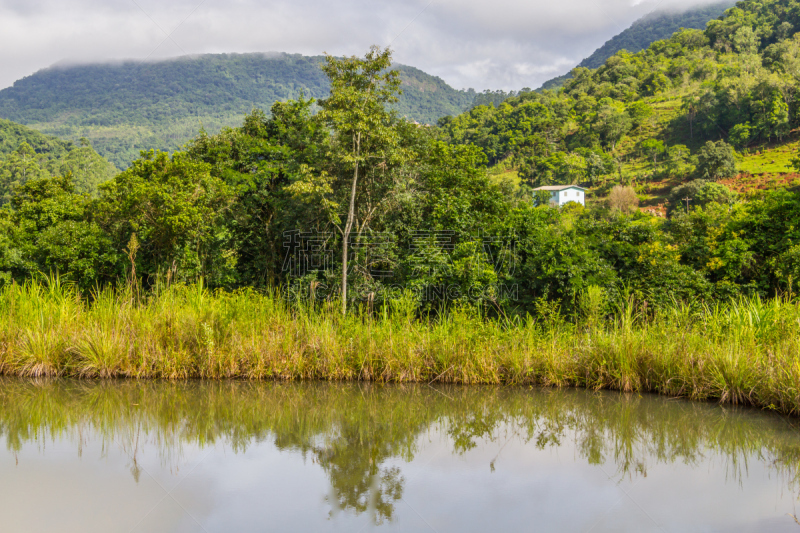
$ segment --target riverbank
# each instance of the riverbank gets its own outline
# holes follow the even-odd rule
[[[314,308],[288,303],[279,297],[252,292],[210,293],[200,285],[176,286],[146,298],[134,298],[130,291],[102,290],[90,305],[67,286],[53,284],[8,285],[0,290],[0,374],[20,376],[65,376],[87,378],[190,379],[356,380],[390,382],[537,385],[644,392],[772,409],[785,414],[800,415],[800,307],[795,301],[749,299],[713,307],[676,305],[645,316],[632,304],[621,307],[609,318],[588,317],[574,323],[552,315],[548,319],[486,320],[470,309],[455,310],[440,319],[416,320],[408,303],[399,302],[373,316],[355,313],[343,318],[333,305]]]

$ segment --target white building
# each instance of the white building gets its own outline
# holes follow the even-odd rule
[[[534,193],[541,192],[550,192],[550,205],[555,206],[562,206],[570,202],[575,202],[585,206],[585,189],[576,185],[565,185],[561,186],[543,186],[534,189]]]

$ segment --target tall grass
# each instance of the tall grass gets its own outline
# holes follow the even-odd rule
[[[455,309],[435,319],[416,320],[408,306],[399,301],[374,315],[359,313],[341,316],[332,303],[314,307],[285,302],[279,295],[242,291],[230,293],[208,291],[202,284],[170,286],[142,299],[129,290],[102,289],[87,300],[56,280],[49,283],[12,284],[0,289],[0,373],[8,375],[187,379],[196,378],[363,380],[367,381],[484,384],[532,384],[646,392],[773,409],[784,414],[800,415],[800,304],[786,299],[744,299],[722,305],[676,305],[645,313],[633,302],[624,303],[612,316],[569,322],[557,317],[491,320],[470,309]]]

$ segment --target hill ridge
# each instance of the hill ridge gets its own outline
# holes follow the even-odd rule
[[[626,29],[609,39],[589,56],[583,59],[577,66],[593,69],[598,68],[604,64],[607,59],[623,49],[633,53],[646,49],[653,42],[671,37],[673,33],[681,28],[690,29],[705,29],[707,22],[723,15],[725,10],[735,5],[735,0],[723,0],[712,4],[682,10],[678,9],[663,9],[651,12],[638,19]],[[571,79],[573,75],[569,72],[545,82],[539,90],[549,89],[553,90],[562,87],[567,80]]]

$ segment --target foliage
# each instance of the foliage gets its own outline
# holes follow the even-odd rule
[[[139,272],[165,273],[171,268],[185,278],[207,277],[215,283],[224,282],[229,261],[235,255],[227,251],[227,230],[222,224],[222,213],[229,208],[232,194],[226,183],[211,174],[209,165],[203,162],[194,161],[181,152],[170,157],[165,152],[147,152],[127,170],[102,187],[101,197],[96,206],[98,220],[114,241],[118,250],[123,250],[134,234],[140,243],[140,254],[137,259]]]
[[[494,91],[487,89],[480,93],[477,93],[471,107],[484,106],[491,106],[498,107],[503,102],[509,98],[530,91],[530,89],[524,89],[518,92],[511,91],[507,92],[500,90],[494,90]]]
[[[96,285],[137,284],[155,291],[169,283],[202,279],[212,289],[280,290],[290,299],[343,303],[360,312],[405,308],[407,316],[443,314],[460,307],[499,317],[532,317],[550,322],[585,313],[587,291],[603,286],[609,310],[631,295],[656,310],[676,302],[716,302],[743,295],[769,295],[792,288],[798,192],[777,191],[739,197],[719,182],[698,179],[672,189],[666,221],[633,209],[632,180],[658,173],[678,184],[695,171],[716,179],[730,174],[734,151],[723,141],[702,138],[711,109],[730,109],[731,82],[752,77],[726,51],[708,48],[706,43],[723,37],[717,24],[705,31],[682,32],[637,54],[618,53],[597,71],[581,70],[561,93],[525,91],[495,106],[480,105],[431,129],[404,119],[389,108],[399,87],[386,50],[372,50],[365,58],[329,59],[333,90],[323,102],[302,98],[274,104],[269,113],[254,110],[240,125],[213,135],[203,132],[175,154],[147,151],[126,170],[101,187],[97,199],[76,193],[76,180],[68,175],[36,178],[14,186],[0,220],[0,283],[22,282],[53,270],[85,289]],[[600,202],[558,208],[535,206],[529,184],[584,183],[614,191],[610,210]],[[653,93],[654,68],[685,92],[700,88],[699,97],[669,100],[672,118],[665,122]],[[793,41],[760,42],[732,28],[730,45],[750,54],[754,46],[791,45]],[[486,170],[491,163],[515,170],[524,183],[516,190]],[[691,77],[710,60],[719,70],[716,89]],[[90,148],[72,149],[62,168],[79,172]],[[11,160],[26,172],[30,150],[24,148]],[[672,70],[690,59],[698,62],[687,70]],[[345,276],[349,287],[345,299],[338,283]],[[649,183],[635,185],[645,200]],[[684,121],[694,112],[694,131]],[[33,194],[33,184],[52,192]],[[735,9],[727,17],[742,17]]]
[[[709,140],[698,153],[698,163],[696,171],[699,176],[703,179],[710,180],[718,180],[732,177],[736,174],[737,168],[734,150],[731,146],[722,141],[713,142]]]
[[[35,179],[20,188],[0,218],[0,279],[22,281],[53,270],[85,289],[135,276],[146,286],[157,287],[161,281],[203,279],[211,288],[279,287],[294,295],[314,293],[316,299],[333,301],[339,298],[335,279],[342,274],[342,240],[334,229],[346,218],[356,160],[362,171],[354,202],[354,237],[347,258],[351,306],[390,306],[399,290],[410,291],[415,308],[437,313],[449,305],[474,305],[499,314],[580,313],[582,296],[591,286],[607,287],[609,306],[620,302],[626,289],[656,308],[676,299],[684,301],[726,299],[741,293],[767,294],[789,286],[780,260],[799,239],[793,238],[797,192],[774,192],[736,204],[736,195],[719,183],[699,179],[674,189],[669,206],[672,220],[658,220],[631,209],[632,201],[616,203],[613,212],[599,205],[560,208],[534,207],[530,197],[511,194],[491,180],[485,169],[486,158],[478,147],[443,143],[430,130],[387,115],[382,139],[376,138],[369,156],[347,153],[343,135],[350,121],[330,131],[323,122],[327,115],[312,115],[313,100],[275,104],[270,116],[253,112],[241,127],[212,136],[202,134],[183,151],[172,156],[151,151],[102,188],[98,199],[76,194],[71,178]],[[636,198],[631,188],[616,188],[616,195]],[[584,171],[575,151],[575,173]],[[603,152],[584,152],[583,161]],[[131,253],[134,234],[139,248]],[[683,203],[689,197],[689,214]]]
[[[347,216],[343,225],[334,223],[342,237],[342,278],[341,287],[342,311],[346,314],[347,304],[349,247],[354,224],[359,238],[370,226],[371,219],[385,197],[391,194],[391,182],[386,179],[386,169],[402,164],[404,153],[399,149],[399,138],[395,126],[397,119],[394,113],[387,111],[387,106],[398,100],[400,81],[397,71],[389,70],[391,63],[391,50],[372,47],[363,59],[354,57],[342,59],[327,56],[323,69],[331,83],[331,95],[321,102],[322,111],[320,117],[333,131],[329,154],[333,166],[346,185],[338,189],[351,192],[340,202],[343,206],[349,197]],[[366,201],[357,203],[357,196],[366,196]],[[334,221],[337,215],[330,213],[329,220]]]
[[[19,148],[24,143],[31,147],[36,153],[44,156],[47,160],[58,159],[62,157],[75,146],[71,141],[65,141],[58,138],[42,134],[35,130],[4,119],[0,119],[0,157],[5,157]]]
[[[706,29],[682,29],[636,53],[620,50],[593,69],[578,67],[561,90],[514,94],[498,106],[479,106],[462,115],[440,120],[441,136],[449,142],[474,144],[482,149],[492,165],[513,170],[528,184],[579,183],[594,185],[617,182],[623,184],[648,177],[686,179],[694,172],[699,178],[719,180],[736,174],[734,154],[728,143],[742,149],[773,142],[783,142],[800,123],[797,93],[800,80],[800,37],[795,38],[794,1],[783,2],[772,0],[764,2],[745,1],[730,9],[719,20],[711,20]],[[585,157],[586,152],[605,153],[610,161],[602,173],[578,172],[575,157]],[[641,167],[649,162],[647,173]]]
[[[60,177],[31,179],[19,187],[8,206],[0,211],[0,228],[5,229],[4,238],[0,240],[0,272],[7,272],[14,279],[28,279],[50,273],[75,283],[81,290],[88,291],[95,287],[99,281],[109,279],[115,274],[118,257],[108,236],[93,219],[92,202],[86,194],[77,194],[71,175]]]
[[[731,204],[737,200],[738,195],[733,191],[721,183],[709,182],[695,194],[695,206],[706,206],[712,203],[727,205]]]
[[[752,137],[752,131],[749,122],[735,125],[731,130],[729,134],[729,140],[736,148],[743,149],[748,145]]]
[[[676,187],[672,189],[668,198],[668,212],[672,213],[676,209],[686,212],[687,208],[687,202],[686,198],[689,198],[688,205],[704,207],[711,203],[716,203],[727,205],[735,201],[738,196],[725,185],[701,179],[697,179]]]

